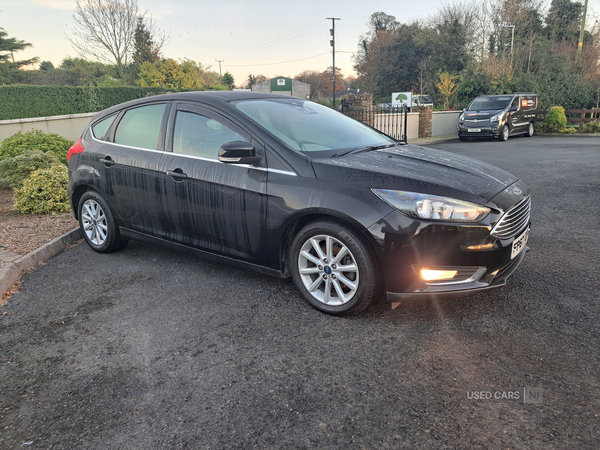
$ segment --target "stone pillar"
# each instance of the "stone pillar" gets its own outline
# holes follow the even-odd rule
[[[419,112],[419,138],[424,138],[432,136],[432,118],[433,106],[416,106],[412,108],[412,112]]]
[[[347,102],[350,106],[350,107],[346,114],[370,126],[374,126],[374,115],[373,98],[372,94],[364,93],[366,94],[360,94],[354,99],[348,99]]]

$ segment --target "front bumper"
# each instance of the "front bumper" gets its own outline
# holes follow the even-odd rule
[[[517,254],[513,254],[513,242],[520,237],[525,230],[530,227],[530,223],[514,237],[502,240],[490,235],[493,225],[498,221],[500,214],[491,213],[481,224],[432,223],[409,218],[395,211],[369,229],[377,244],[378,259],[381,263],[388,300],[392,302],[415,298],[448,297],[465,296],[504,286],[508,277],[514,272],[522,261],[529,248],[525,247]],[[471,269],[475,275],[471,278],[467,276],[457,281],[424,281],[419,274],[419,269],[424,267],[433,269],[444,268],[467,272]]]
[[[458,137],[475,138],[479,137],[482,138],[490,138],[499,136],[499,131],[501,127],[498,122],[494,122],[487,125],[475,127],[469,127],[462,125],[458,126]]]
[[[475,282],[460,285],[450,289],[446,286],[430,286],[424,285],[423,291],[419,292],[404,293],[386,292],[388,301],[392,302],[396,302],[412,300],[423,300],[442,297],[444,298],[463,297],[474,295],[486,291],[504,287],[507,279],[511,276],[518,267],[524,258],[526,253],[530,250],[529,247],[525,247],[522,252],[503,268],[493,277],[488,275],[488,280],[479,280]]]

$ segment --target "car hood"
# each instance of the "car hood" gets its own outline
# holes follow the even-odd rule
[[[463,112],[463,116],[465,120],[472,120],[476,119],[479,120],[484,119],[488,119],[504,111],[502,108],[498,110],[486,110],[476,111],[474,110],[470,111],[468,110]]]
[[[481,204],[485,204],[510,185],[519,179],[511,174],[496,167],[471,158],[443,151],[408,144],[385,149],[326,159],[314,159],[312,163],[317,178],[321,180],[329,180],[356,186],[371,188],[400,190],[452,197]]]

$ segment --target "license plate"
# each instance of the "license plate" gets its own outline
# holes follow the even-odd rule
[[[511,255],[511,259],[513,259],[522,251],[526,244],[527,243],[530,229],[528,227],[522,234],[513,241]]]
[[[468,129],[468,132],[481,132],[481,129],[474,128],[472,129]]]

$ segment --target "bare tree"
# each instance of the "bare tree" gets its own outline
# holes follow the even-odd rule
[[[433,93],[433,84],[431,81],[431,62],[433,56],[429,55],[420,60],[418,64],[418,72],[417,74],[418,78],[419,90],[419,94],[422,95],[425,93]]]
[[[82,58],[90,58],[107,63],[116,64],[119,75],[123,76],[124,67],[128,64],[129,58],[132,53],[135,31],[139,17],[146,19],[147,12],[140,10],[136,0],[75,0],[76,11],[73,17],[76,23],[76,27],[72,37],[67,37]],[[159,49],[163,46],[167,38],[162,34],[154,41]],[[147,29],[153,34],[158,34],[151,17],[147,22]]]

